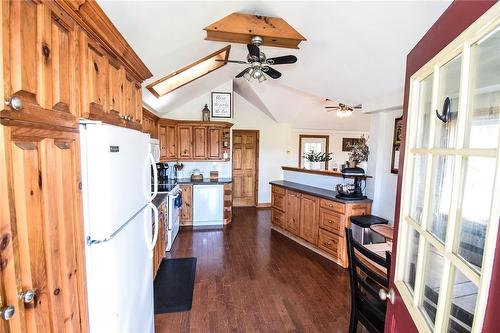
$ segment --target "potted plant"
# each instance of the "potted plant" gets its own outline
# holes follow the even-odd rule
[[[369,152],[369,148],[367,144],[367,142],[368,138],[365,138],[363,134],[359,141],[358,141],[350,146],[349,159],[349,167],[356,167],[357,164],[361,162],[367,162],[368,160]]]
[[[306,161],[304,162],[306,162],[304,166],[306,169],[316,170],[320,170],[322,169],[325,162],[329,161],[333,158],[331,157],[332,153],[322,153],[320,152],[316,153],[312,150],[307,153],[303,154],[302,156]]]

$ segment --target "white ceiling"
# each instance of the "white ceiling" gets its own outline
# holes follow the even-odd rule
[[[255,90],[247,95],[257,95],[278,122],[292,122],[303,128],[325,128],[325,122],[335,121],[340,124],[326,127],[345,129],[340,119],[325,111],[323,101],[326,97],[349,104],[364,104],[364,111],[401,106],[406,56],[413,47],[449,5],[451,1],[440,1],[99,1],[103,9],[155,76],[145,83],[151,82],[227,45],[227,43],[205,41],[203,27],[233,12],[242,12],[283,18],[307,39],[297,50],[261,47],[268,57],[290,54],[298,56],[297,64],[274,66],[284,74],[279,80],[268,79],[263,85],[253,82],[242,87]],[[230,79],[243,70],[244,65],[228,64],[228,65],[157,100],[144,88],[144,101],[159,113],[163,114],[193,98]],[[247,52],[245,45],[232,44],[230,59],[244,60]],[[362,118],[349,120],[350,126],[359,122]],[[308,117],[302,117],[308,111]]]

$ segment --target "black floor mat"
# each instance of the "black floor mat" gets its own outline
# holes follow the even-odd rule
[[[185,311],[190,310],[192,306],[193,295],[197,258],[185,258],[163,259],[154,282],[154,306],[155,314]]]

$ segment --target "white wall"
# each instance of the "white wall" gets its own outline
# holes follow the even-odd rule
[[[278,124],[268,116],[237,94],[233,94],[233,119],[226,120],[235,124],[232,129],[241,129],[260,130],[259,145],[259,176],[258,203],[268,203],[271,201],[270,196],[270,190],[269,181],[282,179],[282,174],[281,165],[290,165],[290,147],[289,147],[291,131],[290,125],[286,124]],[[166,118],[188,120],[201,120],[201,111],[206,103],[210,107],[210,91],[228,92],[232,92],[232,80],[231,80],[194,99],[161,116]],[[193,163],[189,162],[185,163],[184,176],[189,176],[188,171],[195,167],[202,169],[208,168],[208,172],[213,166],[213,162],[199,162]],[[224,172],[223,176],[227,176],[231,163],[229,162],[219,162],[215,167]]]
[[[393,224],[396,195],[397,174],[391,174],[392,143],[393,139],[394,119],[402,115],[402,110],[394,110],[396,111],[376,112],[370,114],[371,118],[370,127],[370,137],[368,141],[370,152],[368,164],[368,173],[374,177],[367,182],[367,192],[369,197],[373,199],[372,214],[388,219],[390,224]]]

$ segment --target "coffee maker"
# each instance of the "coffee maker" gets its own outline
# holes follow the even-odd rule
[[[168,171],[169,167],[168,163],[156,163],[157,174],[158,180],[158,184],[164,184],[168,183]]]

